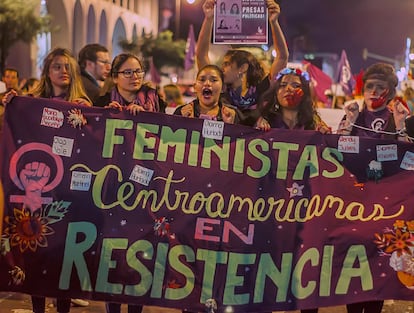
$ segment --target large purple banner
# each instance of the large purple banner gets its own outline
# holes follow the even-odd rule
[[[265,133],[252,128],[154,113],[141,112],[136,116],[110,109],[81,107],[58,101],[17,97],[7,106],[1,148],[1,178],[4,189],[5,205],[0,272],[0,289],[35,294],[134,303],[200,311],[216,307],[218,313],[230,306],[237,312],[251,312],[319,307],[376,299],[412,300],[414,295],[414,174],[414,145],[392,141],[366,139],[348,136],[322,135],[316,132],[275,130]]]

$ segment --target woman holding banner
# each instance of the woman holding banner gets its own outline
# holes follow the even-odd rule
[[[125,110],[134,115],[138,114],[141,111],[159,112],[161,103],[162,101],[159,96],[156,89],[144,82],[145,71],[144,71],[142,62],[137,56],[127,53],[122,53],[115,57],[112,63],[111,75],[113,86],[109,91],[99,98],[95,104],[97,106],[110,108],[114,108],[120,110]]]
[[[225,123],[236,124],[242,120],[241,113],[234,107],[224,103],[220,98],[220,95],[223,88],[223,72],[215,65],[207,65],[200,69],[196,77],[195,89],[197,98],[193,101],[187,104],[177,108],[174,114],[193,118],[199,118],[220,121],[224,121]]]
[[[352,102],[345,107],[345,115],[339,126],[337,133],[343,135],[360,136],[374,138],[387,138],[408,141],[407,137],[404,130],[406,117],[410,114],[408,108],[401,102],[394,98],[396,94],[396,87],[398,83],[398,79],[392,66],[384,63],[378,63],[370,66],[365,72],[363,76],[363,91],[364,101],[362,111],[359,111],[359,107],[356,102]],[[347,313],[381,313],[384,301],[380,300],[372,300],[363,302],[347,304]],[[318,309],[302,310],[303,313],[317,313]],[[394,102],[393,109],[392,113],[388,106],[393,101]]]
[[[224,74],[224,82],[226,87],[224,96],[229,103],[235,106],[243,112],[247,118],[241,124],[253,126],[259,116],[256,106],[260,95],[268,89],[271,81],[279,71],[287,65],[288,57],[288,51],[285,39],[282,31],[278,22],[278,18],[280,13],[280,6],[273,0],[266,0],[269,22],[271,26],[273,42],[277,55],[272,64],[268,75],[265,74],[265,70],[255,56],[249,52],[244,50],[229,50],[225,55],[221,66]],[[203,5],[203,9],[205,16],[198,38],[196,49],[196,56],[197,64],[199,69],[210,63],[209,52],[210,42],[214,21],[214,11],[216,0],[206,0]]]
[[[327,125],[320,117],[313,104],[310,87],[310,77],[308,73],[299,69],[289,68],[285,68],[277,74],[276,81],[270,90],[265,94],[259,107],[262,113],[262,117],[257,122],[256,127],[262,130],[267,131],[272,128],[276,128],[296,130],[316,130],[322,133],[331,133],[330,129]],[[301,310],[301,313],[317,313],[319,309],[309,309],[307,310]]]
[[[86,94],[80,79],[79,69],[76,61],[69,50],[62,48],[54,48],[46,57],[44,61],[43,68],[39,84],[33,89],[29,95],[34,97],[58,99],[64,100],[78,104],[90,106],[92,105],[90,100]],[[2,98],[3,105],[7,105],[17,94],[13,89]]]
[[[33,90],[30,95],[35,97],[44,98],[59,99],[87,106],[92,106],[91,102],[85,92],[80,77],[80,72],[76,60],[72,55],[69,50],[62,48],[55,48],[47,55],[44,61],[43,68],[39,84]],[[33,313],[45,313],[45,297],[41,296],[32,296]],[[71,302],[71,298],[57,298],[57,313],[68,313],[70,310]],[[7,105],[17,94],[13,89],[5,95],[2,100],[3,105]]]
[[[115,57],[112,63],[111,71],[111,75],[113,86],[110,90],[98,99],[95,105],[103,107],[129,111],[130,114],[135,115],[142,111],[156,112],[160,112],[160,104],[161,100],[158,95],[157,90],[144,83],[145,72],[141,60],[135,55],[127,53],[122,53]],[[121,303],[106,302],[106,309],[107,313],[121,313]],[[128,313],[141,313],[144,306],[138,305],[128,304]]]
[[[267,131],[273,128],[308,130],[316,130],[322,133],[330,133],[331,131],[325,122],[323,122],[315,109],[313,104],[310,89],[310,78],[308,73],[299,69],[289,68],[285,68],[276,75],[276,81],[270,89],[264,94],[263,99],[259,106],[262,116],[257,122],[256,127],[262,130]]]
[[[358,136],[374,138],[385,138],[396,139],[402,141],[410,141],[405,131],[405,121],[410,112],[407,106],[401,101],[395,98],[398,79],[392,66],[384,63],[376,63],[367,68],[363,76],[363,90],[364,102],[361,112],[357,103],[353,102],[345,107],[345,115],[339,126],[338,133],[344,135]],[[383,300],[374,300],[365,302],[347,304],[347,309],[348,313],[381,313],[383,305]],[[392,112],[389,106],[393,101]]]
[[[352,102],[345,107],[345,115],[338,128],[338,133],[344,135],[359,136],[375,138],[380,138],[397,139],[401,141],[410,141],[405,133],[405,121],[410,112],[406,104],[399,98],[395,98],[398,79],[392,66],[384,63],[376,63],[367,68],[363,76],[363,91],[364,101],[362,110],[360,111],[357,102]]]

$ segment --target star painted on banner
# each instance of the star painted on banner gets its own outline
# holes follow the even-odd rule
[[[293,183],[292,187],[288,188],[286,188],[290,193],[290,198],[298,196],[303,196],[303,192],[302,191],[304,187],[302,184],[302,186],[296,183]]]

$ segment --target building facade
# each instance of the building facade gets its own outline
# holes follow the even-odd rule
[[[7,66],[18,69],[21,77],[38,77],[41,69],[43,59],[50,49],[61,47],[70,49],[76,58],[79,51],[86,43],[99,43],[107,47],[114,57],[122,51],[118,41],[122,39],[131,40],[140,36],[142,32],[158,34],[159,0],[39,0],[39,14],[48,14],[52,17],[50,34],[40,36],[30,44],[18,43],[12,47],[9,58],[7,60]]]

